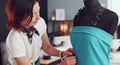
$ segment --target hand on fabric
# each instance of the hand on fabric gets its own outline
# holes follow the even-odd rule
[[[66,57],[63,61],[60,61],[62,62],[57,65],[75,65],[76,63],[76,57],[74,56],[68,56],[70,57]]]
[[[62,53],[62,57],[67,56],[75,56],[75,53],[73,49],[72,48],[68,48],[67,50]]]

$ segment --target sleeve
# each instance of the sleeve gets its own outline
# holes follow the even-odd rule
[[[9,43],[8,48],[12,57],[21,57],[26,55],[26,49],[24,45],[23,41],[20,35],[16,34],[13,36],[12,37],[8,42]]]
[[[45,33],[47,28],[47,26],[44,19],[42,18],[40,18],[40,19],[36,25],[34,26],[38,31],[40,34],[41,35]]]

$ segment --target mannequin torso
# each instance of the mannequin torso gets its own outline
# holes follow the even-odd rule
[[[90,8],[86,8],[86,7],[78,11],[80,12],[75,16],[74,21],[74,26],[91,26],[99,28],[111,34],[112,35],[113,35],[115,30],[117,26],[118,21],[118,17],[117,14],[107,9],[102,7],[103,6],[97,5],[99,6],[91,6]],[[101,10],[103,11],[100,11]]]

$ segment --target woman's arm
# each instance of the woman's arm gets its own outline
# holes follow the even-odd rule
[[[44,33],[42,37],[42,41],[43,43],[42,47],[44,51],[50,55],[55,56],[59,56],[60,51],[53,47],[50,43],[48,38],[47,33]]]
[[[24,57],[15,57],[15,61],[17,62],[17,65],[32,65],[29,60],[28,60],[26,56],[22,56]]]
[[[44,33],[42,37],[42,41],[43,43],[42,47],[45,52],[52,56],[59,56],[59,53],[62,51],[58,50],[51,45],[48,38],[47,33]],[[74,55],[74,50],[71,48],[68,49],[62,53],[62,57],[65,56],[70,56]]]
[[[48,33],[44,33],[42,37],[43,44],[42,47],[44,51],[50,55],[57,56],[59,56],[60,51],[55,48],[52,46],[51,47],[47,34]],[[69,56],[67,57],[60,63],[57,65],[75,65],[76,63],[76,57],[71,55],[74,55],[74,50],[71,48],[70,48],[68,49],[62,53],[62,56],[67,56],[65,55]]]

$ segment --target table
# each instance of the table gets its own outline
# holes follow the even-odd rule
[[[55,65],[60,62],[60,57],[51,56],[51,59],[49,60],[45,60],[42,58],[40,58],[40,64],[43,65],[53,65],[54,64]]]

